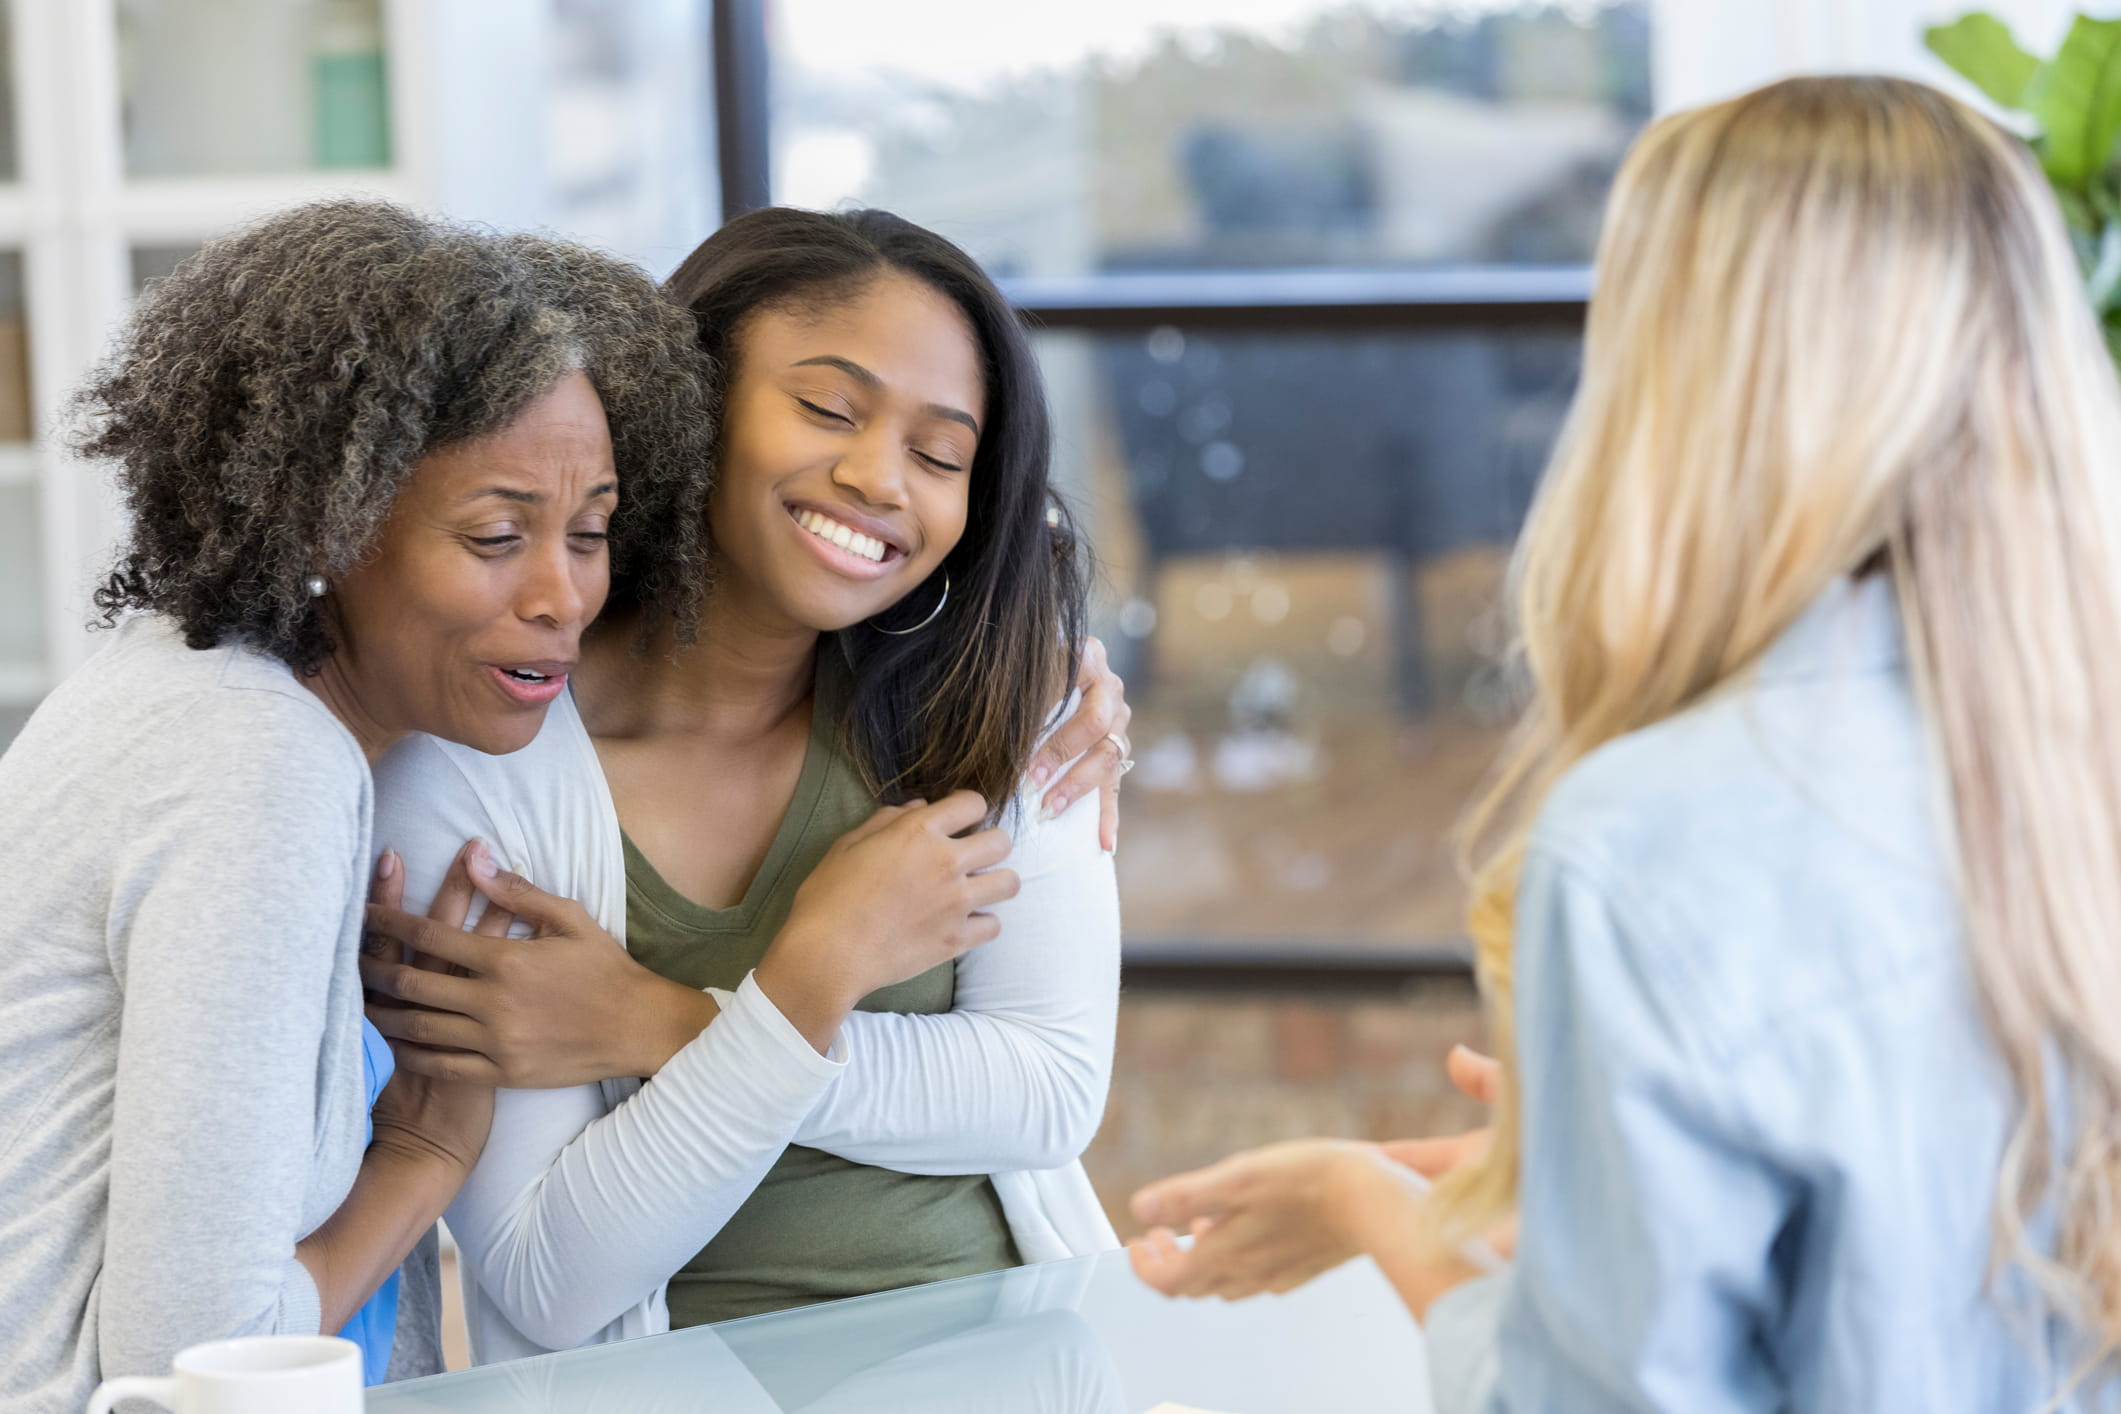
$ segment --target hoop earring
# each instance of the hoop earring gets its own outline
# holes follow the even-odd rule
[[[890,636],[905,636],[918,632],[933,623],[947,603],[951,586],[949,574],[946,567],[942,594],[934,608],[925,618],[911,627],[903,629],[889,629],[880,627],[872,622],[869,625],[873,630]]]

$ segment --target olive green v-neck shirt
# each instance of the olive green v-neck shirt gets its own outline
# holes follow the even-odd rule
[[[712,1241],[673,1276],[667,1293],[671,1324],[679,1328],[1013,1266],[1019,1258],[987,1176],[923,1176],[866,1166],[808,1147],[790,1146]],[[628,949],[644,966],[685,986],[735,988],[762,957],[790,911],[796,890],[838,838],[878,808],[841,742],[839,727],[847,698],[846,669],[830,641],[821,646],[810,735],[797,787],[763,864],[739,905],[724,909],[704,908],[669,886],[628,837],[624,839]],[[954,1004],[954,968],[947,964],[862,999],[861,1010],[941,1014]]]

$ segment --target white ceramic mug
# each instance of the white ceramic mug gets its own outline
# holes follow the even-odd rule
[[[109,1414],[118,1401],[130,1398],[149,1399],[178,1414],[361,1414],[364,1404],[362,1357],[358,1346],[342,1338],[321,1336],[259,1336],[216,1341],[189,1347],[175,1357],[172,1377],[123,1377],[102,1383],[89,1403],[88,1414]]]

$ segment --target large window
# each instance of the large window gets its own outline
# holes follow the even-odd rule
[[[504,226],[546,226],[669,269],[712,224],[703,177],[716,169],[726,212],[763,202],[884,205],[953,236],[990,267],[1034,321],[1057,416],[1059,474],[1102,561],[1095,623],[1129,679],[1137,713],[1121,868],[1131,956],[1142,961],[1418,963],[1458,947],[1462,906],[1447,830],[1492,762],[1509,707],[1497,667],[1502,569],[1572,388],[1598,214],[1618,159],[1651,111],[1651,49],[1677,32],[1647,0],[1080,0],[1027,7],[932,0],[549,0],[497,9],[471,30],[459,9],[361,0],[101,0],[109,53],[78,58],[83,131],[105,132],[93,177],[21,206],[72,202],[81,232],[19,263],[0,230],[0,303],[23,280],[47,333],[108,327],[124,294],[236,219],[349,183]],[[41,625],[66,625],[104,539],[62,468],[9,455],[31,432],[0,395],[0,506],[18,543],[0,546],[0,696],[30,699],[79,653]],[[39,365],[55,389],[93,352],[85,335]],[[52,187],[84,169],[56,148],[34,165]],[[95,298],[55,303],[51,283],[75,270]]]
[[[1646,0],[1102,0],[1036,8],[771,0],[755,37],[723,24],[724,127],[722,154],[732,204],[882,205],[947,233],[982,259],[1033,317],[1057,416],[1061,475],[1102,560],[1097,624],[1127,673],[1138,716],[1120,867],[1130,958],[1147,964],[1420,966],[1459,951],[1463,902],[1448,831],[1494,760],[1512,705],[1500,672],[1502,571],[1574,384],[1588,263],[1611,174],[1651,109],[1651,20]]]
[[[772,170],[775,199],[819,207],[850,200],[889,207],[954,235],[1000,275],[1054,275],[1198,267],[1381,266],[1476,262],[1580,262],[1588,259],[1599,205],[1616,160],[1650,110],[1649,21],[1642,3],[1426,3],[1422,0],[1102,0],[1029,7],[858,4],[845,0],[775,0]]]
[[[1449,952],[1460,932],[1461,892],[1445,834],[1499,745],[1511,702],[1498,667],[1502,568],[1573,383],[1578,341],[1567,330],[1228,331],[1168,324],[1133,333],[1048,333],[1039,340],[1061,425],[1062,453],[1102,561],[1101,630],[1120,657],[1136,707],[1121,875],[1129,940],[1136,958],[1256,960],[1295,948],[1379,956]]]

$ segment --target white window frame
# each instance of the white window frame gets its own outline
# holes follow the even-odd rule
[[[130,303],[133,248],[192,245],[276,209],[331,195],[372,195],[510,230],[550,226],[559,208],[549,155],[546,71],[557,21],[551,0],[381,0],[389,71],[392,168],[247,177],[131,179],[124,173],[115,0],[8,0],[20,179],[0,185],[0,250],[22,252],[33,415],[33,442],[0,446],[0,515],[35,501],[42,566],[39,585],[43,651],[38,661],[0,661],[0,709],[31,703],[86,659],[98,641],[87,629],[95,580],[108,569],[123,520],[105,469],[83,465],[57,449],[68,397],[107,348]],[[626,0],[625,19],[659,36],[697,16],[699,54],[668,56],[654,76],[659,87],[686,88],[686,63],[698,63],[697,93],[656,93],[654,119],[628,135],[661,163],[691,163],[696,144],[702,193],[714,185],[706,69],[706,0]],[[706,231],[708,205],[692,216],[682,191],[644,197],[644,248],[617,250],[664,274]]]
[[[1658,111],[1669,111],[1723,98],[1778,79],[1802,73],[1862,72],[1891,74],[1918,79],[1979,103],[1979,95],[1922,47],[1922,30],[1980,8],[2010,23],[2020,42],[2038,55],[2052,53],[2075,11],[2092,6],[2068,0],[1738,0],[1653,0],[1652,27],[1654,78]]]

